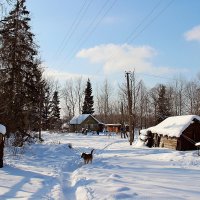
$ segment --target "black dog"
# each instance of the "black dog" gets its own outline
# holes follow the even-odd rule
[[[92,163],[93,157],[93,153],[94,149],[93,148],[90,154],[82,153],[81,158],[85,159],[84,160],[84,164],[88,164],[89,162]]]

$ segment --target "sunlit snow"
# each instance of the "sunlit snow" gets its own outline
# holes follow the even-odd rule
[[[5,200],[9,199],[56,200],[99,200],[152,199],[162,199],[170,200],[185,199],[196,200],[200,199],[200,158],[195,151],[182,152],[166,149],[141,147],[137,142],[137,146],[130,146],[127,139],[122,139],[118,136],[114,135],[110,137],[103,135],[98,136],[96,135],[66,134],[55,134],[43,133],[44,143],[28,145],[23,149],[17,151],[17,153],[11,150],[5,149],[4,167],[0,171],[0,199]],[[90,152],[93,147],[95,149],[94,156],[93,164],[84,165],[80,157],[82,152]],[[16,153],[14,157],[13,153]]]

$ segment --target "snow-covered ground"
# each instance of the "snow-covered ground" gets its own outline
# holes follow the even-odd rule
[[[143,147],[138,148],[129,145],[127,139],[122,139],[118,136],[114,136],[110,137],[101,135],[101,136],[74,134],[55,134],[43,133],[45,143],[29,145],[25,147],[22,154],[12,155],[15,150],[10,152],[6,149],[4,163],[4,168],[0,169],[0,200],[7,200],[15,199],[50,200],[99,200],[152,199],[180,200],[185,199],[196,200],[200,199],[200,156],[197,155],[197,151],[184,152],[180,152],[167,149],[155,148],[150,149]],[[80,157],[81,152],[90,152],[94,148],[95,150],[93,164],[84,165]],[[71,144],[73,148],[68,148]]]

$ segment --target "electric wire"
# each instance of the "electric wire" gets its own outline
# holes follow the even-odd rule
[[[89,25],[83,35],[85,37],[81,37],[77,44],[78,45],[75,45],[71,52],[72,52],[68,58],[68,63],[70,62],[75,54],[75,53],[87,40],[93,33],[96,29],[103,19],[114,6],[115,5],[117,0],[114,0],[104,13],[100,18],[99,17],[102,13],[109,1],[106,1],[98,12],[98,13]],[[172,0],[163,7],[158,14],[153,17],[139,32],[135,34],[135,33],[153,14],[159,6],[161,2],[161,0],[150,10],[150,11],[129,35],[125,40],[125,42],[132,42],[144,32],[160,15],[172,4],[174,0]],[[86,8],[84,9],[86,4],[86,0],[85,0],[79,12],[79,14],[73,23],[71,27],[74,27],[70,34],[67,34],[63,40],[62,45],[62,49],[63,50],[59,51],[59,55],[64,49],[73,35],[84,16],[89,7],[91,3],[91,1],[87,4]],[[137,74],[141,74],[158,78],[172,79],[170,78],[142,73],[137,73],[136,71]],[[78,21],[77,19],[80,14],[84,8],[83,14],[82,12],[81,18],[80,16]],[[97,73],[100,71],[101,67],[100,68],[97,72]],[[113,58],[113,55],[109,56]],[[99,19],[98,21],[97,22],[98,17]]]
[[[74,20],[70,27],[67,31],[63,39],[60,44],[60,45],[57,50],[55,54],[56,56],[60,53],[60,49],[64,46],[63,45],[68,37],[69,37],[70,33],[70,31],[74,29],[74,26],[77,22],[79,18],[79,17],[83,10],[86,4],[87,0],[84,0],[84,1],[79,11],[78,10],[78,14]]]
[[[79,41],[77,47],[79,45],[80,41],[81,41],[87,36],[88,32],[90,32],[91,27],[94,26],[95,23],[98,18],[101,14],[103,10],[104,10],[106,6],[109,2],[109,0],[108,1],[106,0],[103,5],[100,9],[95,17],[87,27],[85,32],[84,33],[81,37]]]
[[[105,8],[109,2],[110,1],[105,1],[105,2],[93,20],[89,25],[83,35],[78,42],[77,45],[75,45],[71,52],[72,52],[68,58],[68,63],[70,63],[74,56],[76,52],[88,39],[93,33],[104,18],[108,13],[114,6],[116,4],[117,0],[114,0],[110,5],[105,11],[101,17],[101,15]]]
[[[74,34],[78,27],[81,22],[86,14],[93,1],[91,0],[89,1],[85,0],[83,3],[83,4],[80,9],[77,16],[71,26],[67,32],[67,33],[62,41],[60,46],[57,52],[56,53],[56,58],[58,59],[61,54],[68,44],[70,40]]]
[[[175,78],[165,77],[157,75],[149,74],[137,72],[134,73],[139,74],[152,77],[165,79],[170,80],[176,81],[176,79]]]
[[[139,37],[141,33],[145,31],[161,14],[172,4],[174,0],[171,0],[148,22],[138,33],[134,35],[134,34],[136,31],[137,30],[144,24],[147,19],[148,21],[148,18],[152,16],[155,11],[159,6],[161,2],[161,1],[158,2],[142,20],[131,33],[127,38],[126,37],[125,43],[128,42],[130,43],[138,37]],[[137,73],[136,71],[136,74],[142,74],[144,75],[158,78],[162,78],[174,80],[174,79],[164,77],[160,76],[152,75],[148,74],[150,75],[143,73]],[[96,74],[100,73],[101,67],[97,70]],[[111,58],[115,55],[111,55],[110,58]]]
[[[152,9],[141,21],[134,29],[129,35],[126,39],[127,40],[124,40],[128,42],[134,33],[147,21],[145,20],[148,20],[154,12],[159,6],[161,4],[162,0],[159,1],[159,2],[155,4],[155,5]]]
[[[148,23],[143,27],[144,28],[140,30],[139,33],[135,34],[137,35],[132,35],[129,40],[130,42],[134,42],[132,41],[134,40],[141,35],[142,32],[143,34],[144,30],[145,30],[160,16],[173,2],[175,0],[172,0],[167,4],[166,5],[156,16],[155,14],[155,17],[150,20],[149,23]]]

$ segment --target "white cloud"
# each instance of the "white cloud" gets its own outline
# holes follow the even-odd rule
[[[49,77],[55,79],[55,80],[64,81],[71,79],[81,78],[79,77],[81,77],[85,79],[86,77],[86,79],[91,76],[88,75],[78,74],[65,72],[52,69],[47,68],[47,70],[46,68],[43,75],[46,77]]]
[[[200,25],[194,27],[193,28],[185,33],[184,36],[187,41],[196,41],[200,42]]]
[[[77,53],[77,57],[81,58],[85,58],[89,60],[91,63],[98,64],[102,64],[103,66],[104,73],[108,75],[109,74],[117,72],[130,70],[133,71],[134,69],[139,73],[148,73],[155,74],[159,75],[169,73],[176,72],[177,70],[167,67],[155,67],[152,63],[152,58],[158,53],[152,47],[148,46],[137,46],[137,47],[126,44],[121,45],[111,44],[108,44],[104,45],[100,45],[92,48],[86,49],[84,49]]]

